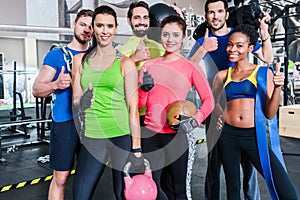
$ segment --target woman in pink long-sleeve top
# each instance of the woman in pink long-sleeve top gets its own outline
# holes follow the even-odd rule
[[[143,154],[150,162],[151,167],[153,171],[153,176],[158,188],[158,199],[167,199],[166,195],[162,190],[160,186],[160,179],[163,167],[170,165],[170,169],[172,176],[172,180],[175,199],[187,199],[186,190],[186,176],[188,157],[188,144],[186,134],[190,133],[193,129],[200,125],[212,111],[214,107],[214,99],[209,85],[203,72],[198,64],[190,62],[180,54],[180,50],[185,37],[186,25],[183,19],[177,16],[172,15],[164,19],[161,23],[162,32],[161,33],[161,42],[166,51],[164,56],[145,63],[140,73],[139,80],[140,85],[139,90],[139,108],[146,105],[147,109],[145,119],[145,127],[142,131],[142,144]],[[167,123],[166,114],[168,107],[173,103],[179,100],[185,100],[188,93],[193,86],[195,88],[201,100],[202,104],[195,114],[188,118],[182,119],[178,126],[172,127]]]

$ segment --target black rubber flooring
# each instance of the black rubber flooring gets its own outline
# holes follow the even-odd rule
[[[51,174],[52,170],[48,167],[48,163],[44,164],[38,163],[37,160],[40,156],[45,156],[48,152],[48,144],[44,143],[19,147],[13,152],[9,152],[3,151],[3,157],[7,159],[7,165],[0,165],[0,191],[8,185],[13,186],[8,191],[0,192],[0,200],[16,200],[20,199],[29,200],[47,200],[47,194],[50,181],[44,181],[43,179]],[[289,138],[281,138],[282,148],[284,153],[284,157],[288,170],[290,176],[299,194],[300,192],[300,182],[299,178],[300,173],[299,169],[300,155],[300,140]],[[204,182],[206,166],[205,144],[201,144],[196,147],[198,148],[194,165],[192,184],[192,195],[193,199],[200,200],[204,199]],[[114,200],[112,189],[111,176],[111,172],[109,168],[107,168],[98,185],[93,199]],[[262,200],[269,200],[270,198],[264,181],[259,174],[259,182]],[[71,175],[66,187],[65,199],[70,200],[72,199],[72,189],[73,175]],[[222,173],[221,192],[222,199],[226,199],[224,177]],[[16,184],[26,182],[25,186],[21,186],[20,188],[16,188]],[[35,184],[30,183],[34,180],[40,180]]]
[[[28,127],[30,138],[25,137],[21,134],[17,134],[1,129],[1,133],[6,136],[2,140],[2,152],[3,156],[7,161],[6,165],[0,164],[0,192],[0,200],[46,200],[50,180],[46,181],[44,179],[52,175],[52,170],[48,167],[48,163],[42,164],[37,162],[37,159],[48,154],[48,149],[49,145],[45,142],[40,142],[37,135],[36,126]],[[299,198],[300,190],[300,139],[281,137],[281,145],[287,169],[293,183],[296,188]],[[207,163],[206,150],[206,144],[197,144],[197,150],[194,164],[192,182],[192,194],[193,200],[204,200],[204,182]],[[98,184],[96,191],[93,200],[114,200],[111,179],[111,170],[107,168]],[[261,200],[271,200],[264,179],[258,174],[261,194]],[[73,175],[71,175],[66,186],[65,197],[66,200],[72,200],[72,193]],[[221,195],[222,199],[226,199],[225,183],[224,179],[224,175],[222,172],[221,179]],[[35,118],[35,109],[26,109],[26,114]],[[46,131],[46,140],[49,135],[49,131]]]

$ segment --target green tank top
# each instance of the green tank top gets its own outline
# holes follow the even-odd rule
[[[124,89],[124,79],[121,73],[120,60],[116,59],[111,67],[105,70],[95,70],[90,67],[89,61],[85,62],[82,71],[81,84],[83,91],[87,91],[89,83],[91,83],[93,87],[93,93],[95,97],[94,103],[91,107],[86,110],[85,121],[85,136],[92,138],[111,138],[126,135],[130,133],[129,122],[129,113],[125,99]]]

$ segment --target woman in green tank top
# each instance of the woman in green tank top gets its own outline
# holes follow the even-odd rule
[[[100,6],[94,10],[94,14],[92,22],[94,33],[92,46],[87,53],[74,57],[73,66],[73,85],[74,105],[84,112],[84,135],[82,139],[83,146],[80,152],[74,181],[73,194],[74,200],[78,199],[83,200],[92,198],[94,191],[108,161],[112,167],[114,191],[116,199],[124,199],[123,190],[123,179],[122,172],[131,149],[141,149],[138,107],[138,76],[134,62],[128,57],[117,58],[115,49],[112,44],[113,39],[118,27],[116,14],[114,10],[108,6]],[[141,151],[135,151],[134,156],[138,161],[143,161]]]

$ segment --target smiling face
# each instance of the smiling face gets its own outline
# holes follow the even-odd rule
[[[235,32],[230,36],[226,50],[228,55],[229,60],[232,62],[237,62],[241,60],[247,59],[248,61],[248,53],[253,51],[254,45],[250,45],[249,43],[250,43],[248,36],[240,32]]]
[[[111,44],[113,40],[115,34],[117,30],[117,24],[116,24],[114,16],[107,14],[99,14],[95,17],[94,24],[94,31],[97,41],[98,44],[102,46],[106,46]]]
[[[183,30],[182,29],[178,24],[179,23],[167,23],[162,29],[161,37],[161,41],[162,45],[167,52],[172,53],[180,53],[181,48],[184,38]]]
[[[131,19],[128,19],[128,22],[132,29],[135,36],[136,35],[138,37],[142,37],[146,35],[149,28],[150,21],[149,14],[148,10],[146,8],[142,7],[137,7],[132,10],[132,15]]]
[[[205,15],[206,20],[209,26],[212,30],[212,31],[216,31],[222,29],[226,23],[226,19],[227,20],[229,15],[227,11],[225,10],[224,3],[221,1],[217,1],[219,2],[209,3],[208,5],[208,9],[206,14]]]

